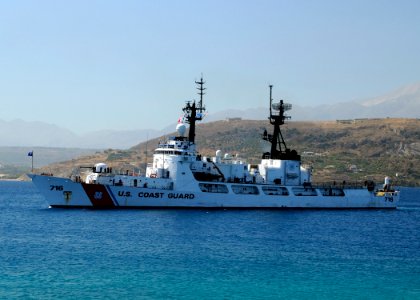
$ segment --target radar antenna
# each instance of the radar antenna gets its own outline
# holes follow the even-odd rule
[[[273,104],[272,93],[272,89],[273,85],[269,85],[270,91],[270,115],[269,119],[270,123],[274,128],[273,134],[267,134],[266,129],[263,134],[263,139],[271,143],[271,151],[263,154],[263,158],[277,159],[292,160],[296,160],[300,161],[300,155],[297,154],[296,150],[290,150],[287,146],[284,139],[280,129],[281,124],[282,125],[286,123],[284,122],[292,117],[285,115],[285,112],[291,109],[291,104],[284,103],[282,99],[281,101]]]
[[[187,101],[186,105],[183,109],[186,122],[189,126],[189,134],[188,138],[189,142],[194,143],[195,141],[195,129],[196,121],[200,121],[204,118],[203,113],[205,112],[205,108],[203,104],[203,97],[205,88],[203,86],[205,82],[203,81],[203,77],[201,77],[200,81],[194,81],[198,85],[197,89],[199,90],[200,100],[197,107],[195,100],[191,101]]]
[[[205,95],[204,91],[207,89],[202,86],[206,83],[203,80],[202,74],[201,77],[200,81],[196,81],[194,82],[198,85],[197,89],[199,90],[198,95],[200,96],[200,100],[198,106],[198,110],[199,110],[201,114],[205,109],[202,104],[203,102],[203,95]]]

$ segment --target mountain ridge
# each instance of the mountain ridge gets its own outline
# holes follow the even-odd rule
[[[95,148],[103,149],[110,148],[128,149],[139,142],[172,132],[176,124],[170,124],[159,130],[150,129],[117,130],[107,129],[78,135],[67,129],[56,125],[37,121],[26,121],[18,120],[6,121],[0,120],[0,146],[16,146],[31,147],[35,146],[46,147]],[[420,81],[400,88],[380,96],[362,100],[338,103],[329,105],[307,106],[293,105],[292,120],[301,121],[313,121],[362,118],[420,118]],[[258,107],[241,110],[229,109],[208,114],[204,122],[212,122],[229,118],[238,118],[254,120],[267,120],[268,108]]]
[[[385,176],[390,176],[401,185],[414,186],[420,186],[420,131],[420,119],[399,119],[388,118],[384,119],[362,119],[342,122],[332,121],[297,121],[289,122],[281,128],[289,148],[295,149],[300,153],[304,164],[313,166],[314,172],[314,180],[320,182],[333,181],[338,179],[348,181],[372,179],[380,183]],[[267,120],[236,120],[211,122],[197,125],[196,140],[200,154],[209,157],[214,156],[216,150],[246,158],[248,163],[258,163],[263,152],[267,151],[268,144],[260,138],[265,127],[271,132],[271,126]],[[68,171],[79,165],[92,165],[99,162],[105,162],[115,170],[131,171],[144,173],[146,163],[151,161],[151,152],[163,137],[159,137],[139,144],[127,150],[108,149],[102,152],[65,162],[50,165],[42,170],[46,172],[61,176],[69,176]]]

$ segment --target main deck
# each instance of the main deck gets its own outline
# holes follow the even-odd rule
[[[336,209],[343,208],[396,208],[399,198],[399,191],[384,191],[378,190],[370,191],[366,188],[362,189],[358,188],[295,186],[282,186],[258,184],[242,184],[228,183],[198,182],[195,189],[182,190],[127,186],[121,185],[92,184],[77,182],[67,178],[37,175],[31,175],[33,183],[38,187],[52,207],[83,207],[106,208],[136,208],[157,207],[166,208],[170,207],[207,208],[332,208]]]

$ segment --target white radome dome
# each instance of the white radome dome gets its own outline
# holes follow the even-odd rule
[[[107,164],[103,163],[98,163],[94,165],[95,169],[95,172],[105,172],[105,169],[108,168]]]
[[[185,124],[179,123],[181,124],[177,124],[176,129],[176,130],[180,136],[184,136],[186,129],[186,128]]]

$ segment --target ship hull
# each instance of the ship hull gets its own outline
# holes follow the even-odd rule
[[[261,192],[254,194],[216,193],[205,192],[198,190],[174,190],[149,188],[98,184],[89,184],[73,181],[67,178],[30,174],[31,180],[52,207],[78,208],[82,207],[99,209],[122,208],[242,208],[246,209],[251,208],[282,209],[294,208],[301,209],[363,209],[367,208],[378,209],[395,209],[399,200],[399,192],[381,192],[369,191],[365,188],[342,188],[343,194],[338,196],[325,194],[321,189],[312,189],[313,193],[305,194],[305,187],[287,187],[288,195],[265,194]],[[304,191],[297,194],[294,188]]]

